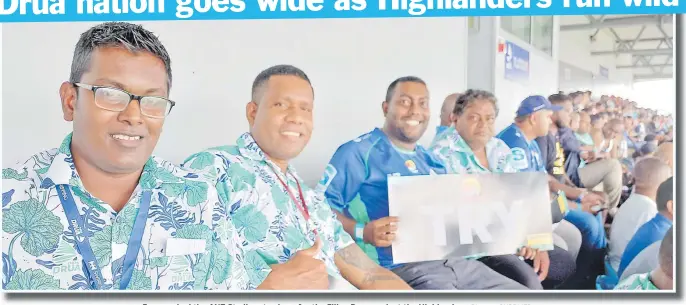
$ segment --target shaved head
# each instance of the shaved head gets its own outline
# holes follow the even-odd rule
[[[450,117],[452,113],[458,98],[461,95],[458,93],[455,93],[448,95],[445,99],[441,108],[440,121],[441,119],[440,125],[443,126],[450,126],[451,122],[451,121]]]
[[[673,171],[674,146],[672,142],[666,142],[664,143],[659,145],[656,152],[655,152],[653,156],[660,159],[664,162],[668,164],[672,170]]]
[[[652,193],[656,193],[660,184],[672,176],[672,171],[668,164],[662,160],[654,157],[651,157],[642,159],[635,165],[633,176],[634,174],[636,188]]]

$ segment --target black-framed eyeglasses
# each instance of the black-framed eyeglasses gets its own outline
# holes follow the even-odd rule
[[[95,104],[100,108],[106,110],[120,112],[125,110],[131,101],[136,100],[139,102],[141,113],[146,116],[153,118],[164,118],[170,114],[171,110],[175,105],[175,102],[163,97],[153,96],[141,96],[135,95],[121,89],[103,86],[97,86],[80,83],[73,83],[73,86],[93,91]]]

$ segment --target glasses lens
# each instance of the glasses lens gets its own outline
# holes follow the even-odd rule
[[[129,95],[122,91],[116,89],[108,88],[97,88],[95,96],[95,102],[98,106],[107,110],[116,111],[120,111],[124,110],[127,106],[130,100]]]
[[[140,101],[141,109],[142,113],[148,116],[158,118],[164,118],[169,113],[171,106],[171,102],[165,98],[157,97],[145,97]]]

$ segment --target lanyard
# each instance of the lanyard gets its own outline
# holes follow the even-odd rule
[[[298,190],[300,198],[300,202],[297,201],[294,195],[291,190],[285,182],[281,178],[277,171],[272,167],[272,171],[274,171],[275,175],[287,192],[289,196],[294,203],[305,219],[305,222],[308,223],[310,219],[310,214],[305,202],[303,193],[300,185],[297,179],[294,177]],[[316,229],[314,231],[315,235],[317,234]]]
[[[69,185],[61,184],[57,186],[59,193],[59,197],[63,207],[73,234],[78,252],[82,255],[90,281],[91,288],[97,290],[101,289],[104,285],[104,281],[100,267],[94,254],[88,238],[83,231],[83,220],[80,216],[72,195]],[[133,228],[127,247],[126,255],[124,259],[122,276],[120,280],[120,289],[125,290],[131,279],[138,253],[140,249],[152,195],[150,191],[144,191],[137,216]]]

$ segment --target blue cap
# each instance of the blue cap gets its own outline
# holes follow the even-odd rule
[[[548,99],[542,96],[529,96],[522,101],[516,113],[517,117],[528,115],[541,110],[550,110],[554,112],[561,110],[564,107],[552,105]]]

